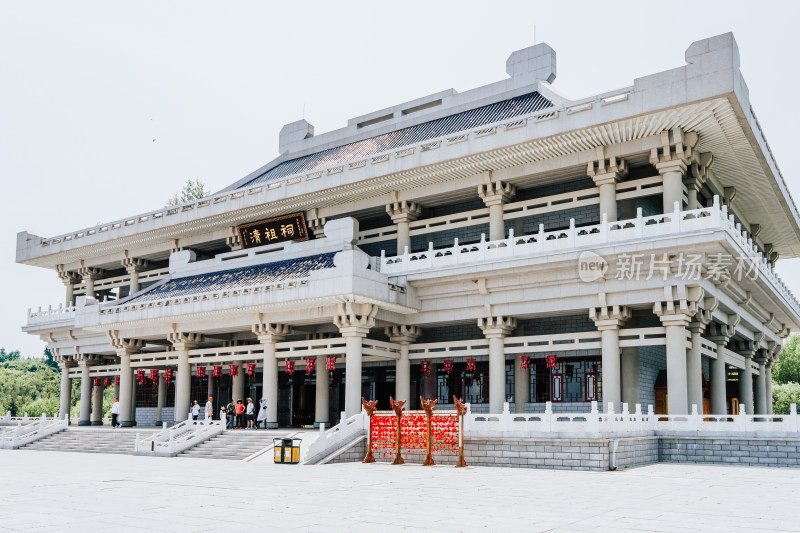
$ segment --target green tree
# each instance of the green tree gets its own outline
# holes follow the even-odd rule
[[[48,347],[44,348],[44,361],[47,366],[60,373],[61,371],[59,366],[54,360],[53,356]]]
[[[791,403],[800,404],[800,384],[791,382],[783,384],[774,384],[772,389],[773,403],[773,412],[776,414],[789,414]]]
[[[58,410],[60,379],[59,372],[53,369],[40,359],[11,359],[7,358],[0,363],[0,413],[5,414],[6,411],[11,411],[12,416],[19,416],[27,412],[30,416],[38,416],[44,413],[51,415]]]
[[[778,359],[773,366],[772,375],[773,383],[783,384],[790,383],[800,383],[800,335],[793,335],[786,341]]]
[[[195,178],[194,180],[188,179],[183,188],[180,192],[176,193],[168,199],[166,205],[167,207],[179,205],[190,202],[197,199],[203,198],[211,194],[210,190],[199,179]]]

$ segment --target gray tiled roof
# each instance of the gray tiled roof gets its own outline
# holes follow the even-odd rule
[[[139,303],[232,289],[242,288],[282,281],[307,278],[312,271],[333,268],[335,252],[323,254],[210,273],[171,279],[160,285],[124,303]]]
[[[430,121],[413,126],[294,159],[281,163],[239,187],[245,187],[278,179],[299,173],[314,171],[316,169],[435,138],[451,134],[541,110],[552,106],[551,102],[537,92],[527,94]]]

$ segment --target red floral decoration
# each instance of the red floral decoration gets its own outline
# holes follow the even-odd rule
[[[155,382],[154,383],[158,381],[159,371],[158,369],[151,369],[150,372],[150,378],[151,382]]]
[[[449,374],[453,369],[453,360],[451,359],[444,359],[443,362],[443,371]]]
[[[547,368],[549,369],[553,369],[557,367],[557,357],[556,353],[551,355],[547,355],[546,358]]]
[[[421,373],[425,375],[426,375],[430,374],[431,369],[430,365],[430,361],[421,361]]]
[[[213,366],[213,376],[216,377],[221,377],[222,375],[222,366]]]
[[[229,372],[230,376],[234,377],[238,376],[238,371],[239,365],[235,365],[231,364],[233,365],[229,365]]]
[[[305,359],[306,365],[306,375],[310,375],[314,373],[315,371],[315,358],[307,358]]]
[[[198,365],[197,370],[197,375],[198,379],[202,379],[206,377],[206,368]]]
[[[94,378],[94,387],[99,387],[101,384],[101,378]]]
[[[294,372],[295,362],[291,360],[287,360],[286,363],[286,373],[290,375],[294,374]]]
[[[476,359],[474,358],[467,358],[466,361],[466,371],[469,372],[474,372],[476,369]]]
[[[145,370],[137,370],[136,373],[136,379],[139,384],[142,385],[146,382],[145,374]]]
[[[120,376],[115,376],[115,386],[120,386]]]
[[[105,377],[103,381],[105,387],[107,387],[111,385],[111,377]]]
[[[520,359],[520,369],[529,369],[530,367],[530,356],[521,356]]]
[[[248,375],[254,375],[255,371],[256,363],[246,363],[246,369],[245,373]]]
[[[169,384],[172,380],[173,378],[173,374],[174,370],[170,368],[166,368],[164,372],[164,380],[165,384]]]
[[[335,371],[336,367],[336,357],[334,356],[330,356],[326,357],[326,367],[328,371]]]

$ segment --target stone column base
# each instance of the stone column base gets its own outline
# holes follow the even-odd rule
[[[136,424],[134,422],[130,421],[120,421],[120,427],[132,427]]]
[[[91,425],[91,421],[87,420],[80,420],[78,424],[80,426],[89,426]]]
[[[92,421],[91,424],[93,426],[102,426],[103,424],[103,422],[101,421]]]
[[[266,422],[266,425],[267,429],[277,429],[279,426],[277,422]]]
[[[158,420],[155,422],[156,426],[161,427],[163,427],[163,421]]]
[[[331,426],[329,422],[327,421],[324,421],[320,422],[314,422],[314,425],[313,425],[315,429],[319,429],[320,425],[320,424],[324,423],[326,428],[330,428]]]

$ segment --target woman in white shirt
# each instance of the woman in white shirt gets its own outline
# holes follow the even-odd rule
[[[200,408],[198,402],[195,400],[191,409],[192,420],[198,420],[199,416]]]
[[[248,429],[254,429],[254,423],[255,415],[254,406],[253,402],[251,398],[247,398],[246,412],[247,426]]]

